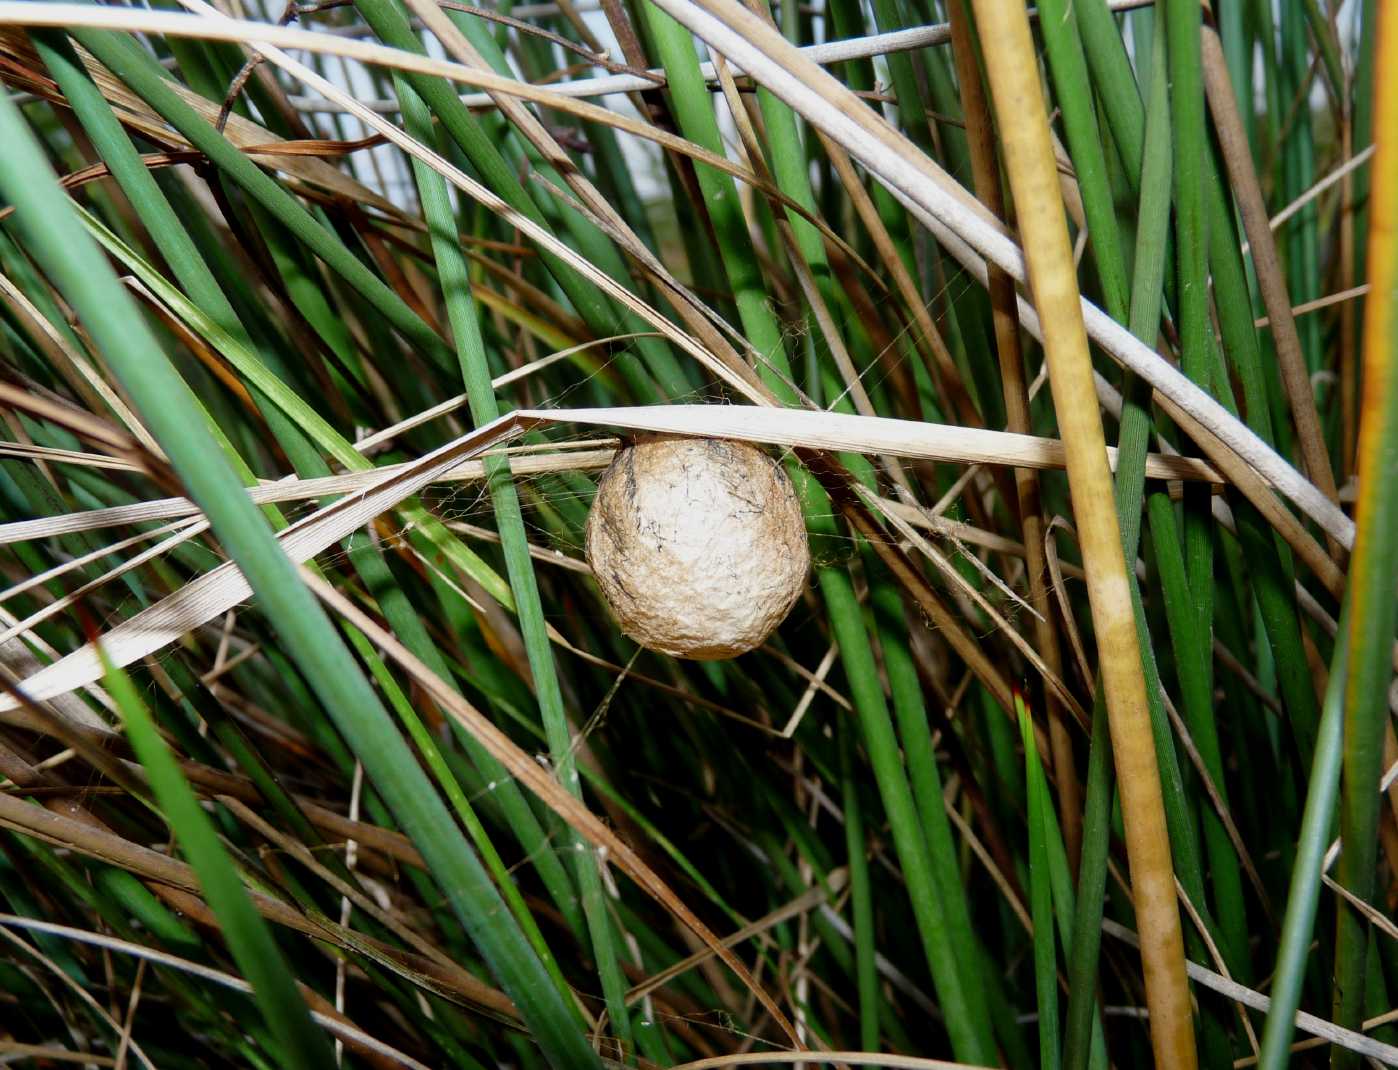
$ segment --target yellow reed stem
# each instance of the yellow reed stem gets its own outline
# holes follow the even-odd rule
[[[1034,301],[1039,313],[1053,399],[1066,454],[1071,496],[1078,526],[1116,764],[1156,1065],[1174,1070],[1192,1070],[1197,1063],[1180,920],[1157,761],[1148,715],[1146,689],[1087,339],[1046,108],[1039,81],[1039,67],[1024,4],[1018,0],[972,0],[981,39],[995,44],[985,50],[985,60]]]

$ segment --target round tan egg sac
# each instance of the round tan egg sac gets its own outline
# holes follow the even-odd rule
[[[586,553],[598,583],[625,634],[649,649],[685,658],[711,660],[734,657],[761,644],[786,615],[805,585],[810,560],[804,520],[793,486],[783,469],[763,451],[748,444],[724,440],[653,436],[623,449],[603,475],[586,525]]]

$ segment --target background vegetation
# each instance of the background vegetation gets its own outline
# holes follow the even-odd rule
[[[1390,710],[1398,547],[1398,319],[1398,17],[1377,0],[1043,1],[1033,23],[1018,0],[599,0],[477,7],[451,0],[97,6],[0,1],[0,682],[0,1060],[49,1066],[711,1066],[758,1062],[1094,1068],[1163,1065],[1397,1064],[1398,749]],[[815,562],[810,589],[765,647],[729,663],[684,663],[639,650],[616,631],[582,561],[581,534],[596,475],[628,433],[656,426],[767,442],[802,490]]]

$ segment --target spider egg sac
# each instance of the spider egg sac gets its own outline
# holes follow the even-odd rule
[[[757,446],[726,440],[652,435],[622,449],[600,479],[586,527],[586,555],[603,594],[626,635],[648,649],[688,659],[713,660],[735,657],[760,645],[782,621],[804,588],[810,561],[805,524],[796,491],[782,467]]]

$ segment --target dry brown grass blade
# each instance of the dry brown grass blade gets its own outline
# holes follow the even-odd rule
[[[527,100],[657,143],[663,148],[727,172],[804,218],[880,284],[877,273],[825,220],[788,198],[765,173],[740,167],[726,157],[715,154],[690,141],[647,122],[620,115],[614,111],[496,75],[467,38],[431,0],[405,0],[450,53],[479,76],[477,80],[503,115],[534,145],[591,212],[607,222],[607,229],[625,236],[625,248],[638,253],[647,270],[669,276],[660,261],[653,257],[618,211],[573,162],[549,131],[524,105]],[[199,0],[180,0],[193,10],[202,11],[208,7]]]
[[[827,343],[834,361],[857,412],[864,416],[874,415],[874,409],[837,327],[797,244],[795,235],[778,201],[769,197],[776,226],[788,255],[788,263]],[[751,114],[742,99],[727,63],[719,55],[715,60],[715,68],[725,102],[752,170],[768,185],[776,187],[765,158],[755,124],[761,117]],[[901,469],[892,473],[895,479],[902,477]]]
[[[21,938],[4,925],[0,925],[0,938],[17,947],[28,956],[38,962],[51,973],[88,1008],[90,1012],[106,1025],[119,1037],[122,1033],[121,1027],[114,1019],[79,982],[47,955]],[[132,1049],[142,1064],[150,1070],[156,1070],[155,1065],[138,1044]]]
[[[351,901],[355,908],[373,918],[425,958],[448,967],[455,966],[450,957],[391,911],[383,909],[359,887],[346,880],[319,861],[311,848],[296,838],[281,831],[241,800],[229,795],[218,795],[216,800],[242,822],[314,874],[337,892]]]
[[[667,405],[618,408],[519,411],[520,418],[618,427],[672,434],[714,437],[835,452],[848,451],[969,464],[1016,465],[1041,469],[1066,467],[1067,455],[1064,442],[1005,432],[888,418],[791,409],[757,410],[748,406]],[[1152,454],[1146,463],[1149,479],[1223,481],[1212,468],[1189,458]],[[1101,459],[1106,468],[1115,463],[1115,450],[1102,444]]]
[[[989,108],[985,100],[966,0],[948,0],[953,52],[964,111],[968,119],[966,132],[976,193],[992,214],[1004,218],[1005,208]],[[1034,623],[1035,639],[1047,667],[1056,675],[1062,675],[1062,651],[1046,584],[1047,570],[1042,551],[1044,522],[1038,477],[1032,469],[1015,468],[1014,477],[1030,600],[1039,618]],[[1021,349],[1014,281],[1002,269],[988,265],[988,288],[1009,432],[1031,433],[1029,398]],[[1082,831],[1082,793],[1074,762],[1073,748],[1058,697],[1048,690],[1043,694],[1043,708],[1048,724],[1058,796],[1059,812],[1067,853],[1075,872],[1080,854]]]
[[[1363,1030],[1369,1031],[1398,1020],[1398,1009],[1395,1009],[1368,1019],[1363,1024]],[[1288,1050],[1292,1053],[1296,1054],[1328,1045],[1329,1041],[1322,1037],[1314,1037],[1308,1040],[1293,1043]],[[1234,1070],[1241,1070],[1256,1065],[1259,1060],[1255,1057],[1249,1056],[1234,1060],[1233,1065]]]
[[[1156,393],[1154,400],[1200,447],[1229,481],[1253,504],[1268,523],[1288,544],[1338,602],[1343,596],[1344,584],[1343,574],[1333,560],[1297,518],[1244,460],[1229,450],[1207,429],[1169,399]]]
[[[84,411],[56,395],[52,395],[53,403],[46,406],[43,399],[28,391],[21,391],[0,382],[0,404],[33,404],[45,410],[45,414],[63,415],[82,422],[86,429],[102,429],[96,437],[121,451],[131,452],[131,445],[122,432],[102,426],[101,418],[92,414],[102,412],[105,404],[122,422],[133,439],[152,456],[163,459],[164,455],[152,437],[114,388],[72,346],[66,337],[55,328],[9,278],[0,273],[0,298],[74,390],[88,405],[90,411]]]
[[[394,219],[405,218],[400,208],[321,158],[283,151],[284,140],[251,120],[235,114],[229,116],[223,133],[235,145],[261,163],[295,179],[353,203],[370,205]],[[95,83],[113,105],[117,118],[145,137],[178,150],[188,150],[188,143],[165,124],[161,118],[81,47],[75,46]],[[36,74],[44,68],[23,34],[13,30],[0,30],[0,52],[19,68],[31,71],[31,78],[16,82],[61,106],[66,103],[49,81]],[[220,106],[173,80],[167,86],[209,122],[217,121]]]
[[[68,716],[66,710],[54,708],[44,715],[28,707],[5,714],[0,722],[28,731],[51,735],[76,752],[88,747],[117,755],[121,779],[139,776],[127,739],[106,725]],[[344,817],[299,794],[291,795],[312,825],[332,838],[356,840],[363,852],[382,854],[385,866],[391,861],[425,869],[424,861],[407,837],[396,831]],[[260,793],[249,779],[188,760],[180,760],[182,774],[202,793],[233,797],[249,803],[262,802]],[[18,757],[0,742],[0,758],[4,759],[6,776],[22,787],[42,786],[43,773]],[[93,820],[81,806],[66,805],[67,815]],[[166,690],[174,697],[176,690],[171,684]]]
[[[1138,925],[1143,935],[1141,953],[1156,1066],[1190,1070],[1197,1062],[1182,933],[1158,765],[1149,718],[1144,675],[1110,472],[1104,461],[1104,439],[1082,309],[1034,45],[1024,8],[1012,0],[973,0],[981,38],[996,42],[985,57],[1009,181],[1019,213],[1020,234],[1041,326],[1055,409],[1068,458],[1068,477],[1085,569],[1116,767]]]
[[[202,909],[203,903],[194,896],[201,888],[191,866],[153,849],[131,842],[99,825],[47,810],[10,795],[0,793],[0,826],[28,834],[40,840],[102,860],[151,881],[157,895],[176,890],[190,897],[179,902],[185,912]],[[396,951],[374,943],[381,958],[396,961],[398,967],[431,980],[434,990],[511,1020],[516,1016],[508,998],[454,964],[441,964],[410,953]],[[349,947],[332,927],[313,921],[279,899],[249,887],[248,893],[256,910],[270,921],[313,938]],[[356,940],[369,940],[361,935]]]
[[[1295,1027],[1330,1042],[1375,1058],[1385,1065],[1398,1065],[1398,1049],[1358,1033],[1337,1026],[1331,1022],[1306,1012],[1297,1012]],[[1203,986],[1251,1009],[1265,1013],[1270,1005],[1269,997],[1223,976],[1193,961],[1188,961],[1187,968],[1189,976]],[[1101,931],[1132,947],[1140,947],[1140,936],[1119,923],[1104,919]],[[1246,1065],[1249,1061],[1244,1059],[1240,1065]]]
[[[1293,317],[1303,315],[1368,295],[1372,287],[1367,283],[1357,285],[1293,306],[1290,310]],[[1270,326],[1270,316],[1261,316],[1253,322],[1255,326],[1260,328]]]
[[[194,515],[200,511],[191,500],[180,496],[126,505],[89,510],[0,526],[0,545],[50,536]],[[402,470],[404,465],[388,465],[376,469],[331,476],[303,479],[289,478],[248,488],[248,497],[258,505],[311,500],[327,496],[360,492],[387,473]],[[561,471],[587,471],[605,468],[615,454],[611,448],[512,458],[512,467],[517,475],[528,476]],[[442,482],[477,481],[483,478],[484,462],[466,461],[443,474]]]
[[[776,1024],[799,1048],[800,1042],[795,1029],[769,993],[738,958],[666,884],[632,848],[558,783],[554,776],[388,633],[330,585],[303,568],[302,578],[327,607],[363,632],[367,638],[432,696],[441,708],[485,747],[504,768],[596,849],[600,857],[624,871],[636,884],[712,950],[756,998]]]
[[[731,948],[764,933],[769,929],[790,919],[801,915],[818,907],[843,889],[847,881],[846,870],[840,869],[832,872],[823,883],[814,887],[791,901],[723,938],[722,943]],[[651,976],[628,991],[626,998],[628,1005],[638,1002],[646,996],[670,983],[674,979],[699,966],[713,956],[713,950],[707,948],[696,952]]]
[[[275,155],[284,156],[336,157],[382,144],[384,139],[376,136],[353,141],[317,140],[275,143],[266,145],[247,146],[243,149],[251,156]],[[139,156],[143,166],[152,170],[202,162],[203,154],[194,150],[144,153]],[[110,169],[106,163],[95,163],[61,175],[58,181],[64,189],[73,190],[92,182],[112,178]],[[0,220],[7,218],[16,210],[13,205],[0,209]]]
[[[814,411],[734,406],[658,406],[590,410],[516,411],[406,465],[374,472],[371,482],[284,530],[277,537],[295,561],[307,560],[485,450],[540,424],[577,421],[708,437],[725,437],[801,447],[812,457],[812,450],[847,450],[944,459],[979,450],[983,461],[1009,453],[1013,463],[1065,463],[1062,443],[992,432]],[[243,601],[251,593],[245,578],[227,562],[106,632],[101,639],[108,656],[119,667],[152,653]],[[876,537],[874,547],[956,647],[1008,709],[1012,708],[1008,683],[979,645],[965,632],[920,575],[884,537],[857,497],[846,493],[844,511],[863,531]],[[25,694],[37,700],[61,695],[99,680],[104,669],[91,642],[24,680]],[[1169,478],[1187,475],[1209,478],[1207,467],[1179,458],[1157,457],[1155,475]],[[0,711],[19,705],[13,696],[0,697]],[[846,476],[834,472],[830,491]],[[1103,466],[1109,454],[1102,445]]]
[[[557,89],[524,83],[494,73],[474,48],[436,6],[421,0],[409,0],[415,11],[462,64],[446,64],[422,56],[423,63],[412,63],[412,54],[362,42],[335,43],[343,39],[293,30],[293,37],[265,36],[265,40],[319,46],[318,50],[354,55],[369,62],[384,62],[387,57],[409,57],[403,68],[441,73],[444,66],[455,81],[484,87],[490,100],[511,120],[560,174],[590,212],[606,222],[606,229],[625,235],[624,248],[639,253],[647,269],[669,277],[667,270],[650,254],[618,212],[573,163],[567,153],[524,105],[531,102],[656,143],[662,148],[729,174],[800,215],[879,284],[883,285],[871,266],[822,218],[792,201],[767,178],[660,127],[566,95]],[[233,22],[232,27],[204,31],[254,45],[270,27]],[[213,10],[198,0],[188,0],[185,5],[197,13],[214,14]]]
[[[1376,146],[1371,144],[1365,148],[1347,157],[1335,168],[1269,219],[1269,227],[1276,232],[1282,225],[1332,186],[1352,176],[1353,172],[1369,162],[1374,157]],[[1245,253],[1247,249],[1246,243],[1243,247]]]
[[[964,522],[949,519],[923,507],[910,505],[884,497],[875,498],[879,512],[894,513],[915,527],[923,528],[957,543],[983,547],[1005,556],[1023,558],[1027,555],[1022,543]],[[1076,578],[1081,578],[1081,570],[1071,565],[1065,568],[1065,572]]]
[[[1283,269],[1270,226],[1247,135],[1237,104],[1218,33],[1206,26],[1202,35],[1202,59],[1206,93],[1234,194],[1238,202],[1275,344],[1279,368],[1294,418],[1301,451],[1309,478],[1333,501],[1338,501],[1336,485],[1317,411],[1314,392],[1294,320]]]
[[[827,105],[813,108],[810,96],[794,95],[788,100],[820,126],[835,118],[863,123],[855,140],[871,134],[879,144],[877,172],[913,212],[935,231],[952,252],[974,269],[975,253],[926,206],[933,203],[1008,270],[1022,269],[1021,255],[984,208],[890,128],[865,118],[867,110],[817,68],[807,76],[815,81],[800,90],[810,95],[814,87],[828,96]],[[1344,514],[1213,401],[1090,304],[1083,307],[1099,344],[1210,425],[1219,439],[1238,452],[1312,516],[1343,546],[1352,539],[1353,525]],[[130,26],[133,19],[163,32],[185,32],[187,18],[124,10],[115,14],[98,9],[70,10],[68,5],[0,4],[0,18],[57,25],[60,14],[84,23]],[[685,300],[680,302],[681,314],[712,349],[709,353],[680,332],[666,331],[677,344],[744,393],[753,397],[752,376]],[[393,128],[375,127],[480,199],[494,202],[442,161]],[[373,61],[463,78],[461,66],[381,49]],[[378,118],[303,67],[284,57],[273,61],[340,102],[373,126]],[[206,31],[202,19],[197,33],[243,41],[251,34],[268,35],[280,28],[253,28],[225,19]],[[787,51],[792,65],[782,72],[779,96],[813,64],[775,35],[774,53]],[[643,316],[651,311],[624,291],[613,295]],[[693,16],[699,8],[682,0],[665,0],[680,5],[674,13]],[[710,37],[731,38],[731,30],[709,26]],[[759,22],[748,28],[750,37],[758,37],[766,28]],[[859,110],[851,114],[840,109],[846,98]],[[909,189],[920,195],[936,190],[930,201],[911,195]],[[743,23],[745,13],[729,11],[731,18]],[[913,173],[931,181],[931,186],[911,179]],[[609,280],[596,280],[610,291]],[[729,7],[720,0],[712,0],[719,7]],[[751,61],[762,67],[762,57]]]
[[[841,1064],[856,1066],[884,1067],[890,1070],[986,1070],[967,1064],[898,1054],[849,1051],[803,1052],[751,1052],[704,1059],[678,1064],[672,1070],[717,1070],[722,1067],[764,1065],[787,1063],[800,1065]]]
[[[173,524],[150,535],[165,535],[160,541],[129,557],[121,559],[116,565],[60,596],[53,599],[45,590],[41,596],[47,604],[0,630],[0,645],[22,635],[58,614],[68,611],[106,584],[189,541],[203,534],[208,528],[207,521],[200,519],[190,522]]]
[[[172,954],[105,934],[15,915],[0,914],[0,927],[14,927],[88,944],[162,966],[245,993],[251,993],[253,987],[240,978]],[[345,1041],[352,1050],[415,1070],[428,1070],[423,1064],[355,1027],[341,1016],[312,1009],[312,1018],[328,1031]],[[71,1052],[55,1048],[6,1042],[0,1045],[0,1054],[62,1061],[81,1062],[99,1066],[123,1065],[116,1058],[84,1052]],[[301,991],[314,1000],[315,994],[303,987]]]
[[[998,631],[1007,638],[1044,680],[1046,693],[1052,694],[1086,727],[1090,722],[1089,716],[1061,678],[1060,671],[1047,664],[1041,656],[975,587],[957,573],[948,559],[921,537],[903,517],[894,511],[884,517],[897,533],[908,541],[941,572],[954,591],[958,591],[985,614]],[[1007,596],[1037,617],[1037,611],[1025,603],[1001,580],[987,569],[982,571],[989,581],[1006,592]],[[874,505],[874,496],[854,483],[857,494],[866,505]]]
[[[485,426],[403,468],[393,470],[357,494],[348,495],[277,534],[284,551],[296,561],[305,561],[433,482],[459,462],[519,433],[522,423],[510,415]],[[122,667],[159,649],[245,600],[252,592],[244,576],[229,561],[105,632],[100,638],[108,659]],[[95,682],[105,673],[94,643],[88,643],[24,680],[23,688],[30,701],[41,701]],[[0,697],[0,710],[14,709],[22,704],[13,694]]]
[[[65,1062],[74,1062],[103,1067],[116,1066],[116,1058],[85,1051],[72,1050],[51,1045],[34,1045],[8,1041],[0,1041],[0,1055],[15,1059],[32,1058],[42,1061]]]
[[[852,202],[896,288],[914,327],[913,338],[920,351],[924,352],[929,373],[960,422],[964,426],[981,427],[983,423],[952,356],[915,283],[899,255],[890,235],[848,155],[841,146],[817,130],[823,147]]]

